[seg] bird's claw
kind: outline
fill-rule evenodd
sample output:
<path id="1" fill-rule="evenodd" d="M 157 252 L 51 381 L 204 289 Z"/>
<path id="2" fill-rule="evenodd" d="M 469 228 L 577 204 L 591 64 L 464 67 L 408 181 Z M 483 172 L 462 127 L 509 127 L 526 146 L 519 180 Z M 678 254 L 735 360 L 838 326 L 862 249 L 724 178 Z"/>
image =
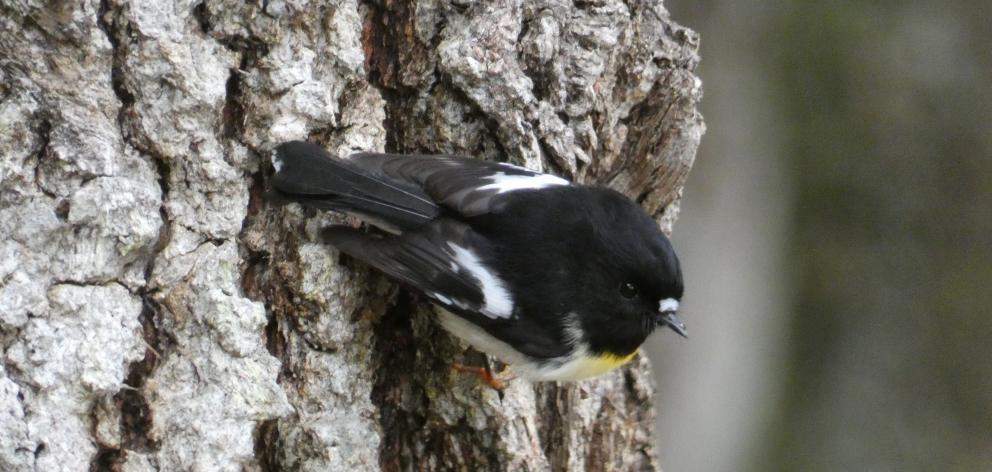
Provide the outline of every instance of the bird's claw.
<path id="1" fill-rule="evenodd" d="M 488 366 L 484 367 L 478 367 L 468 366 L 458 363 L 454 363 L 450 366 L 454 371 L 475 376 L 484 383 L 495 390 L 500 391 L 505 390 L 506 383 L 516 378 L 516 375 L 509 373 L 509 369 L 505 366 L 501 371 L 494 373 Z"/>

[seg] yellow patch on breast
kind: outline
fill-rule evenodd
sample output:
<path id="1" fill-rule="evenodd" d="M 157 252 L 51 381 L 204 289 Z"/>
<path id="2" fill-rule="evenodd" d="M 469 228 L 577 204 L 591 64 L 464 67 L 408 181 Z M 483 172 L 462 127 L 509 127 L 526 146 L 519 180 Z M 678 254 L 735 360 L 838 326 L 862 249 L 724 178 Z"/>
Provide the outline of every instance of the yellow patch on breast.
<path id="1" fill-rule="evenodd" d="M 596 355 L 579 358 L 574 361 L 573 371 L 571 373 L 573 378 L 584 378 L 597 376 L 620 366 L 628 362 L 637 354 L 638 349 L 628 354 L 623 356 L 610 353 L 603 353 Z"/>

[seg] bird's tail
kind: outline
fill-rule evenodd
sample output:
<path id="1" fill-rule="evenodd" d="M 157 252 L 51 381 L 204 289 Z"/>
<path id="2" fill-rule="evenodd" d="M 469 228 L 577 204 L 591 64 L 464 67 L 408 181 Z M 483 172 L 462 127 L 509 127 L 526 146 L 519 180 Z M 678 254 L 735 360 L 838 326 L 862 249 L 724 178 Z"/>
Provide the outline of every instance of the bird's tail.
<path id="1" fill-rule="evenodd" d="M 409 183 L 385 175 L 373 166 L 364 168 L 361 160 L 341 159 L 331 156 L 318 146 L 300 141 L 292 141 L 276 147 L 272 160 L 276 172 L 272 179 L 272 191 L 268 193 L 269 200 L 278 203 L 298 202 L 316 208 L 352 214 L 391 231 L 421 226 L 437 217 L 440 211 L 437 205 L 425 197 L 423 191 Z"/>

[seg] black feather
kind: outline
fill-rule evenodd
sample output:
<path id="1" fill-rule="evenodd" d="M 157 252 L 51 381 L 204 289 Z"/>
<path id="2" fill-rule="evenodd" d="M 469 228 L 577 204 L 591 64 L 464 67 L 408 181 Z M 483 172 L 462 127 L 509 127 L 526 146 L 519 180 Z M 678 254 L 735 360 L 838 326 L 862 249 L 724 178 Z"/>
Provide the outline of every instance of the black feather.
<path id="1" fill-rule="evenodd" d="M 332 157 L 316 145 L 295 141 L 278 146 L 274 159 L 278 169 L 272 180 L 275 191 L 270 200 L 276 202 L 296 201 L 313 207 L 356 214 L 395 228 L 407 229 L 419 227 L 440 216 L 446 210 L 462 217 L 478 216 L 496 210 L 508 195 L 493 185 L 498 179 L 506 176 L 537 177 L 541 174 L 522 168 L 505 164 L 451 156 L 404 155 L 372 153 L 358 153 L 343 159 Z M 565 185 L 568 181 L 556 179 L 555 185 Z"/>
<path id="2" fill-rule="evenodd" d="M 273 191 L 272 200 L 279 202 L 294 201 L 316 208 L 356 214 L 385 222 L 390 226 L 404 228 L 419 227 L 437 217 L 441 209 L 419 187 L 406 182 L 394 180 L 365 170 L 351 162 L 333 157 L 317 146 L 308 143 L 296 141 L 283 144 L 277 148 L 274 161 L 278 169 L 272 179 Z"/>
<path id="3" fill-rule="evenodd" d="M 331 226 L 324 229 L 321 234 L 322 239 L 347 254 L 364 261 L 383 272 L 429 294 L 438 293 L 451 300 L 456 300 L 473 310 L 478 310 L 484 303 L 483 295 L 473 278 L 453 267 L 454 258 L 448 247 L 449 242 L 461 242 L 468 229 L 456 222 L 449 221 L 444 224 L 436 224 L 419 231 L 406 232 L 402 235 L 381 237 L 345 226 Z"/>

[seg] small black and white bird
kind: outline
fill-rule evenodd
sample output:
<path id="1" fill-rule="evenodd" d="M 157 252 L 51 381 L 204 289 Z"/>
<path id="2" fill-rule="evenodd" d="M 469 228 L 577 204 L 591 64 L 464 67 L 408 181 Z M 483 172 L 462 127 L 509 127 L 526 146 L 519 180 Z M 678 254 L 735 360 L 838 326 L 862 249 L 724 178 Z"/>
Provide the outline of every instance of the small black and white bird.
<path id="1" fill-rule="evenodd" d="M 598 375 L 629 361 L 656 326 L 666 326 L 685 337 L 686 330 L 677 313 L 683 292 L 682 273 L 672 245 L 656 224 L 637 204 L 612 189 L 573 184 L 561 178 L 512 165 L 448 156 L 358 153 L 341 160 L 304 141 L 281 144 L 273 155 L 272 195 L 279 200 L 356 216 L 383 231 L 367 231 L 346 226 L 330 226 L 323 231 L 324 241 L 419 291 L 435 303 L 441 325 L 477 349 L 499 359 L 529 380 L 576 380 Z"/>

